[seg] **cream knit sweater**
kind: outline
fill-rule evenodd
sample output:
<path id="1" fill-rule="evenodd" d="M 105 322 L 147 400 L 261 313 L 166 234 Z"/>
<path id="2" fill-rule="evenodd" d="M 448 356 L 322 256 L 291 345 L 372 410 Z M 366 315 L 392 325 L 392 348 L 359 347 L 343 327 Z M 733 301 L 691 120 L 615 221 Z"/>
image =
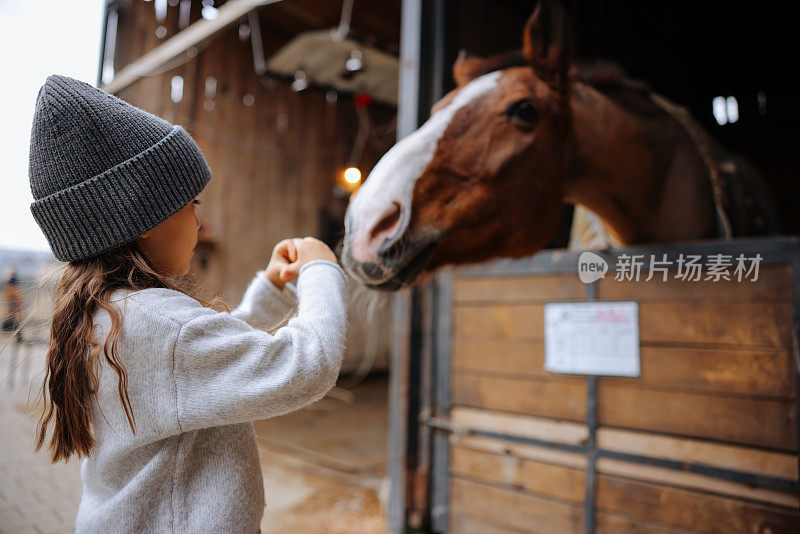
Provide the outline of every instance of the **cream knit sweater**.
<path id="1" fill-rule="evenodd" d="M 258 532 L 265 505 L 264 490 L 257 445 L 252 421 L 288 413 L 321 398 L 335 384 L 344 353 L 347 324 L 347 278 L 341 267 L 330 260 L 314 260 L 301 267 L 295 288 L 291 283 L 281 292 L 259 271 L 251 282 L 239 307 L 229 313 L 207 309 L 185 294 L 167 289 L 123 290 L 113 295 L 124 317 L 117 351 L 128 376 L 128 391 L 136 423 L 136 434 L 132 434 L 118 396 L 117 375 L 103 358 L 100 385 L 91 410 L 96 445 L 82 464 L 83 494 L 75 524 L 76 532 L 172 532 L 181 533 L 214 532 Z M 95 317 L 96 336 L 103 342 L 111 326 L 108 314 L 100 310 Z M 297 315 L 272 335 L 259 329 L 279 320 L 297 304 Z"/>

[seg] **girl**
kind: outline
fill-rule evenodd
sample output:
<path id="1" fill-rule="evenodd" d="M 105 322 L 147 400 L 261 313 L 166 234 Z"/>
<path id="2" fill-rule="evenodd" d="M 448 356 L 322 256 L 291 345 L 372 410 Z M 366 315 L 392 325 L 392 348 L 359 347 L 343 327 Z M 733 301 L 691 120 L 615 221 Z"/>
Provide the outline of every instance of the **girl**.
<path id="1" fill-rule="evenodd" d="M 265 504 L 259 457 L 252 421 L 294 411 L 322 397 L 336 382 L 343 355 L 346 329 L 346 277 L 330 248 L 314 238 L 288 239 L 276 244 L 266 269 L 255 274 L 238 308 L 228 313 L 189 296 L 177 278 L 188 271 L 199 228 L 194 199 L 210 179 L 210 171 L 197 145 L 184 130 L 78 80 L 51 75 L 38 94 L 31 137 L 30 178 L 34 201 L 31 208 L 56 257 L 67 263 L 57 288 L 43 395 L 46 404 L 38 432 L 37 451 L 44 443 L 48 426 L 54 426 L 49 444 L 53 462 L 78 454 L 82 459 L 83 494 L 75 524 L 77 532 L 258 532 Z M 298 313 L 272 335 L 258 328 L 283 319 L 297 305 Z"/>

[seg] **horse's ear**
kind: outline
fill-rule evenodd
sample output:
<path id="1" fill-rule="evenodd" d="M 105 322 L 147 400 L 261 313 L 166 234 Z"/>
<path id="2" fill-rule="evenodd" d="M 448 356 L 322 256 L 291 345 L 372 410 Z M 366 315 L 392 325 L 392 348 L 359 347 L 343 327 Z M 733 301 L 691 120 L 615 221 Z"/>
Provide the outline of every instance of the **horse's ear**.
<path id="1" fill-rule="evenodd" d="M 468 83 L 476 77 L 476 73 L 479 71 L 480 67 L 483 62 L 482 58 L 473 55 L 464 49 L 461 49 L 455 62 L 453 68 L 453 76 L 458 86 L 462 86 Z"/>
<path id="2" fill-rule="evenodd" d="M 538 4 L 526 25 L 523 37 L 523 47 L 524 53 L 537 75 L 560 92 L 568 89 L 568 79 L 567 74 L 573 54 L 573 37 L 570 19 L 565 9 L 559 2 L 552 0 L 540 0 Z"/>

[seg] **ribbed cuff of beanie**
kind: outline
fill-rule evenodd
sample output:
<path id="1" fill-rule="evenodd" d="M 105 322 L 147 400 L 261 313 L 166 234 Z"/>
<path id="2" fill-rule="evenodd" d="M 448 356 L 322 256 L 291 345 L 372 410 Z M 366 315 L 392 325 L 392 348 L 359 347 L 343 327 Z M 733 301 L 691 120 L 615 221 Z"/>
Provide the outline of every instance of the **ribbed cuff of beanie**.
<path id="1" fill-rule="evenodd" d="M 112 249 L 130 242 L 175 214 L 201 192 L 210 179 L 211 171 L 199 148 L 189 134 L 179 126 L 175 126 L 164 138 L 133 157 L 90 179 L 35 201 L 31 205 L 32 214 L 47 237 L 54 254 L 61 261 L 73 261 L 86 258 Z"/>

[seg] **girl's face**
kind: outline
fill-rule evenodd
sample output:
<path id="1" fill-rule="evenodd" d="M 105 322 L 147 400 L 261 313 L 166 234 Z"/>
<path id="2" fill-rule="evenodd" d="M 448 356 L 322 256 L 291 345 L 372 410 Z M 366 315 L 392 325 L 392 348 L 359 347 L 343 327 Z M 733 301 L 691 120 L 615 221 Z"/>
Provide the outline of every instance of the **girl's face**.
<path id="1" fill-rule="evenodd" d="M 195 212 L 195 206 L 200 202 L 195 198 L 174 215 L 153 229 L 140 236 L 137 241 L 139 247 L 155 270 L 165 276 L 177 276 L 186 274 L 189 270 L 195 247 L 198 241 L 198 232 L 200 225 L 200 221 Z"/>

